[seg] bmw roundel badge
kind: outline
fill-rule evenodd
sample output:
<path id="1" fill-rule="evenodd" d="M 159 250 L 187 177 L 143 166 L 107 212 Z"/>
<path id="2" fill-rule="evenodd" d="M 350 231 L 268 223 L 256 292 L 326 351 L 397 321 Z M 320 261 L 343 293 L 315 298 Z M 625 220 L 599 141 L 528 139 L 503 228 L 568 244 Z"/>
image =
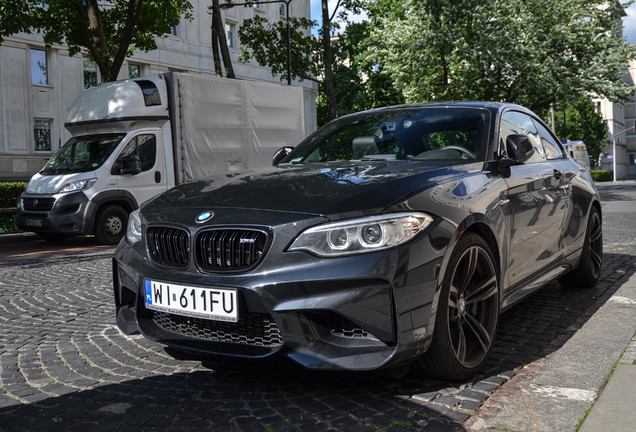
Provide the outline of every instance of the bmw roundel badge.
<path id="1" fill-rule="evenodd" d="M 197 216 L 195 220 L 196 223 L 203 223 L 213 218 L 214 214 L 215 213 L 211 211 L 207 211 Z"/>

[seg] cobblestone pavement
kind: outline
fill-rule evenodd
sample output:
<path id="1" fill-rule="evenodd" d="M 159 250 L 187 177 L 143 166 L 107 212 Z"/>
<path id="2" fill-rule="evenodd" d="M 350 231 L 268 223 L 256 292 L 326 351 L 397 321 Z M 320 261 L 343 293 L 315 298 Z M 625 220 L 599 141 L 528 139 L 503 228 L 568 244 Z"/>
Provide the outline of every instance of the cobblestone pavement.
<path id="1" fill-rule="evenodd" d="M 190 430 L 247 431 L 402 431 L 406 430 L 463 431 L 462 425 L 496 389 L 536 356 L 544 356 L 557 349 L 607 300 L 633 271 L 634 255 L 609 253 L 605 255 L 605 267 L 601 282 L 589 290 L 565 289 L 555 282 L 528 298 L 502 316 L 494 353 L 483 374 L 471 382 L 451 383 L 416 377 L 404 369 L 377 373 L 320 373 L 305 371 L 287 361 L 208 363 L 173 359 L 158 345 L 139 336 L 125 337 L 115 326 L 112 293 L 110 249 L 7 261 L 0 264 L 0 430 L 13 431 L 63 430 L 120 431 Z"/>

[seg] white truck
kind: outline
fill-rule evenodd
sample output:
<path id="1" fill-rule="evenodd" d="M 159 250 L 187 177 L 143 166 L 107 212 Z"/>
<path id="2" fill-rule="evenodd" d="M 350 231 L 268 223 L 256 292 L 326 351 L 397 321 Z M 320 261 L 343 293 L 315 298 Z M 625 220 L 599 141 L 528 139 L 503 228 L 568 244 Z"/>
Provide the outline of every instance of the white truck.
<path id="1" fill-rule="evenodd" d="M 34 232 L 48 241 L 71 235 L 94 234 L 99 243 L 116 244 L 125 233 L 128 215 L 144 202 L 179 183 L 215 174 L 264 166 L 272 163 L 272 155 L 279 149 L 296 145 L 306 136 L 303 88 L 274 84 L 172 72 L 105 84 L 84 91 L 72 104 L 65 126 L 72 136 L 29 182 L 25 192 L 19 198 L 16 221 L 21 230 Z"/>

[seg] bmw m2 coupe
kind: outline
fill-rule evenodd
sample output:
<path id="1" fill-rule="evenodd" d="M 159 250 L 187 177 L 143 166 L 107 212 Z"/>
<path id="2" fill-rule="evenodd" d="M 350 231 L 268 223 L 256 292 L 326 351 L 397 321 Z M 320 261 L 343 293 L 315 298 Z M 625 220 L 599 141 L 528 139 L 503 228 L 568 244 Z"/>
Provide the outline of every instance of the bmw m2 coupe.
<path id="1" fill-rule="evenodd" d="M 557 138 L 535 114 L 515 104 L 466 102 L 391 107 L 352 114 L 328 123 L 294 148 L 277 151 L 272 167 L 196 180 L 171 189 L 130 215 L 127 234 L 114 253 L 113 266 L 117 324 L 124 333 L 138 333 L 191 356 L 288 357 L 310 369 L 368 370 L 411 362 L 427 373 L 448 379 L 467 379 L 481 370 L 494 344 L 500 312 L 552 280 L 582 288 L 596 284 L 602 267 L 602 218 L 600 199 L 588 172 L 568 155 Z"/>

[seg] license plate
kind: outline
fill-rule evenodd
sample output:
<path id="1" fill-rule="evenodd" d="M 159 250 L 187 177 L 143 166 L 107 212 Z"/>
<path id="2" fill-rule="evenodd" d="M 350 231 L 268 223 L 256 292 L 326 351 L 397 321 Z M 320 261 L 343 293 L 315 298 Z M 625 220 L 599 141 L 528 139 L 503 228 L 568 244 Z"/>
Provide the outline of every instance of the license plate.
<path id="1" fill-rule="evenodd" d="M 237 322 L 238 318 L 237 291 L 233 289 L 207 288 L 187 286 L 157 281 L 145 280 L 145 303 L 147 308 L 181 315 L 218 321 Z"/>
<path id="2" fill-rule="evenodd" d="M 31 227 L 42 227 L 43 225 L 42 219 L 25 219 L 25 225 Z"/>

